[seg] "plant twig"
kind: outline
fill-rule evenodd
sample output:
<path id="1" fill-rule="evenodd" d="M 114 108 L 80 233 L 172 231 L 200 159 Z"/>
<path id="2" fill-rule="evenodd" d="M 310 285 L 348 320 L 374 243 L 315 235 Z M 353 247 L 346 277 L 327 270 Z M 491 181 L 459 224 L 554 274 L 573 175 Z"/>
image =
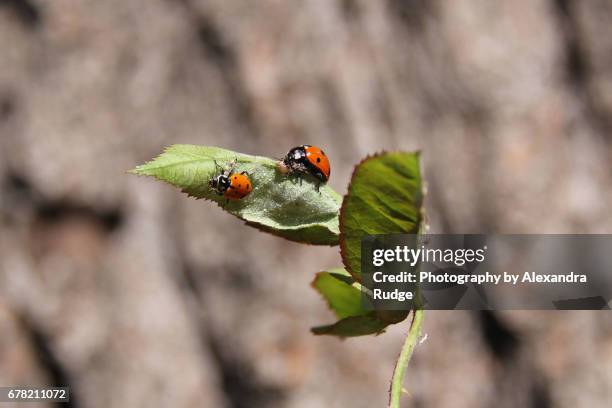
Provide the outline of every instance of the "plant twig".
<path id="1" fill-rule="evenodd" d="M 410 328 L 395 367 L 392 379 L 390 393 L 389 408 L 400 408 L 400 399 L 402 395 L 404 375 L 416 344 L 420 335 L 424 316 L 424 309 L 417 309 L 414 313 Z"/>

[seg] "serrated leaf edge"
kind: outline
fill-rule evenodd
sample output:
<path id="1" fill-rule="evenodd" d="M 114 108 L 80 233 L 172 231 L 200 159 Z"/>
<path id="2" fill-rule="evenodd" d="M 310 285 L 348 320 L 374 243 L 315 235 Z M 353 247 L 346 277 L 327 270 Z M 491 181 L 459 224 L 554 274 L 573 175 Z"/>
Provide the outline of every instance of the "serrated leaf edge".
<path id="1" fill-rule="evenodd" d="M 352 191 L 353 178 L 359 170 L 362 164 L 370 160 L 387 154 L 398 153 L 410 153 L 415 155 L 420 158 L 421 151 L 417 150 L 409 152 L 398 150 L 389 151 L 383 150 L 372 154 L 368 155 L 357 164 L 355 166 L 351 175 L 346 195 L 344 195 L 339 214 L 339 227 L 340 231 L 339 242 L 341 259 L 346 269 L 357 282 L 361 283 L 361 277 L 356 275 L 349 264 L 346 258 L 346 253 L 345 234 L 343 230 L 347 202 L 347 198 L 351 195 Z M 420 211 L 422 211 L 423 205 L 421 205 Z"/>

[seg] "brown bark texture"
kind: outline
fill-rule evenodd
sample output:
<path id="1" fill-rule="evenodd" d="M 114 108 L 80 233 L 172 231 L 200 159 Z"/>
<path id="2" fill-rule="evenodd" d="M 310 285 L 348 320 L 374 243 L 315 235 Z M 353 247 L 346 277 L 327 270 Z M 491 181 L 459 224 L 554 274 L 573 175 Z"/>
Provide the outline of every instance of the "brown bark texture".
<path id="1" fill-rule="evenodd" d="M 612 226 L 612 2 L 608 0 L 431 0 L 308 0 L 304 1 L 190 0 L 0 0 L 0 385 L 70 385 L 75 407 L 386 407 L 390 376 L 407 328 L 404 322 L 381 335 L 345 340 L 310 335 L 309 327 L 335 320 L 309 284 L 316 271 L 341 265 L 337 248 L 298 245 L 254 230 L 209 203 L 192 200 L 165 184 L 124 173 L 174 143 L 212 145 L 276 158 L 295 145 L 307 143 L 324 147 L 332 162 L 331 187 L 344 194 L 354 164 L 367 154 L 393 149 L 421 150 L 427 189 L 426 208 L 433 232 L 459 233 L 610 233 Z M 417 348 L 407 372 L 405 407 L 609 407 L 612 400 L 612 322 L 609 312 L 430 312 L 426 313 L 427 340 Z"/>

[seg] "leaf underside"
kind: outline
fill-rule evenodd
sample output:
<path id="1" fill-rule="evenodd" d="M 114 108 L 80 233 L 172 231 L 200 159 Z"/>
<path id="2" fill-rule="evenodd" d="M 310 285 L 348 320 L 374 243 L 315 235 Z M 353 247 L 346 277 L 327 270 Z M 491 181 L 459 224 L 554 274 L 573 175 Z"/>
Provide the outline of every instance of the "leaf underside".
<path id="1" fill-rule="evenodd" d="M 408 313 L 404 311 L 399 311 L 390 313 L 377 311 L 364 307 L 368 299 L 368 295 L 362 293 L 362 289 L 344 269 L 340 268 L 318 273 L 311 284 L 324 298 L 332 310 L 340 320 L 333 324 L 315 327 L 310 330 L 317 335 L 332 335 L 340 337 L 351 337 L 382 333 L 388 325 L 404 320 Z"/>
<path id="2" fill-rule="evenodd" d="M 308 176 L 288 176 L 280 173 L 277 168 L 277 161 L 266 157 L 247 155 L 220 148 L 190 145 L 172 145 L 155 159 L 130 171 L 134 174 L 154 177 L 177 187 L 190 196 L 213 201 L 233 215 L 243 220 L 249 225 L 281 237 L 298 242 L 322 245 L 338 245 L 339 231 L 338 215 L 341 198 L 335 191 L 325 184 L 321 185 L 318 193 L 316 187 L 319 182 Z M 215 193 L 208 185 L 209 180 L 221 171 L 215 164 L 227 169 L 235 159 L 234 172 L 247 171 L 252 182 L 253 190 L 248 196 L 240 200 L 232 200 L 227 203 L 225 198 Z"/>
<path id="3" fill-rule="evenodd" d="M 373 334 L 381 334 L 388 325 L 377 317 L 376 312 L 371 312 L 367 315 L 357 316 L 353 316 L 342 319 L 332 325 L 318 326 L 311 329 L 312 333 L 316 335 L 331 335 L 339 337 L 354 337 Z"/>
<path id="4" fill-rule="evenodd" d="M 352 278 L 344 269 L 339 268 L 333 270 L 317 273 L 315 278 L 312 283 L 312 287 L 320 293 L 327 302 L 330 308 L 336 315 L 340 319 L 352 316 L 356 316 L 366 314 L 362 306 L 361 291 L 357 286 L 353 285 Z"/>

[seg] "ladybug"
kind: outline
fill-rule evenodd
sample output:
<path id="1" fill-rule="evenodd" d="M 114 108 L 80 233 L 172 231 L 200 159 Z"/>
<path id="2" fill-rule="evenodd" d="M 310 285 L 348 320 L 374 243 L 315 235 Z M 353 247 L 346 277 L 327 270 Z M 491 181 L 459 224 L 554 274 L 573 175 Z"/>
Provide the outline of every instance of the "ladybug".
<path id="1" fill-rule="evenodd" d="M 283 159 L 279 163 L 279 167 L 282 173 L 304 173 L 312 175 L 320 181 L 324 183 L 328 181 L 330 174 L 330 164 L 328 159 L 324 152 L 319 147 L 308 145 L 302 145 L 291 149 Z"/>
<path id="2" fill-rule="evenodd" d="M 228 170 L 221 171 L 223 172 L 215 176 L 209 181 L 209 185 L 218 195 L 222 195 L 228 200 L 238 200 L 242 199 L 251 193 L 252 189 L 252 184 L 246 171 L 239 173 L 234 173 L 233 170 L 235 163 L 235 161 Z"/>

